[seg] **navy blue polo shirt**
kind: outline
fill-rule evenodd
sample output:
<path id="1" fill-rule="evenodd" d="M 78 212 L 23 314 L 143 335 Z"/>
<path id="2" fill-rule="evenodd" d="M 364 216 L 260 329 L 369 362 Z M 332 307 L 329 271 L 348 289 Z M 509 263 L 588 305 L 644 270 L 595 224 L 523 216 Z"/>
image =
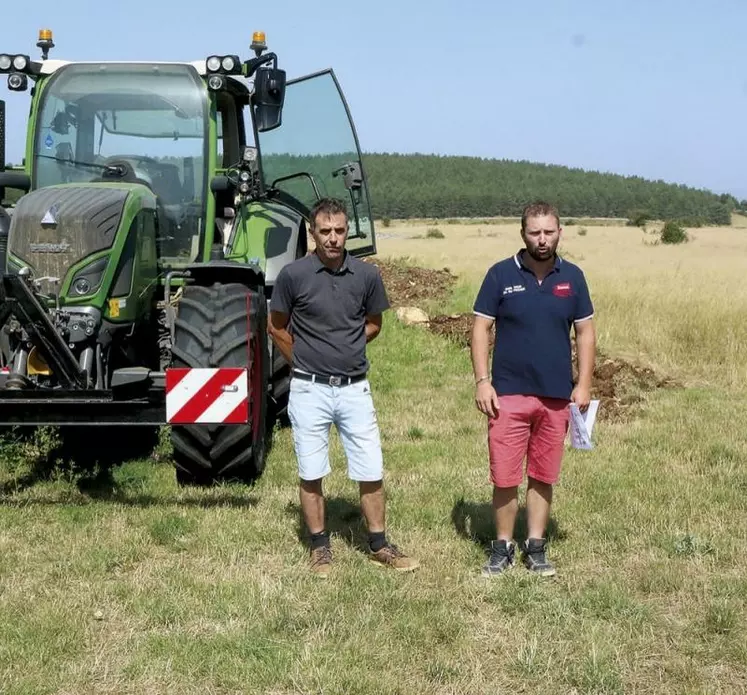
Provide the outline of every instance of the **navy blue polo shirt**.
<path id="1" fill-rule="evenodd" d="M 552 270 L 540 283 L 532 271 L 522 261 L 523 249 L 515 255 L 492 265 L 484 279 L 474 305 L 474 314 L 495 320 L 496 338 L 492 366 L 492 383 L 498 395 L 520 394 L 554 398 L 569 399 L 573 388 L 570 331 L 573 323 L 592 318 L 594 311 L 584 274 L 579 267 L 557 256 Z"/>

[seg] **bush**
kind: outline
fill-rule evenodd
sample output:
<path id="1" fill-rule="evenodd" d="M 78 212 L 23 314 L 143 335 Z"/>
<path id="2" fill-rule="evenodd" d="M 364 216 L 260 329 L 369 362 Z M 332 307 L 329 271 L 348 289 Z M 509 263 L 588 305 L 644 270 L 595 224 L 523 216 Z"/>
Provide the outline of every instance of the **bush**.
<path id="1" fill-rule="evenodd" d="M 629 226 L 644 227 L 648 221 L 649 217 L 647 213 L 640 211 L 636 211 L 631 214 L 627 224 Z"/>
<path id="2" fill-rule="evenodd" d="M 429 228 L 426 233 L 426 238 L 444 239 L 444 235 L 439 228 Z"/>
<path id="3" fill-rule="evenodd" d="M 694 217 L 687 217 L 679 219 L 678 222 L 681 226 L 688 227 L 692 227 L 699 228 L 705 225 L 707 221 L 701 216 L 696 216 Z"/>
<path id="4" fill-rule="evenodd" d="M 585 227 L 581 227 L 577 232 L 579 236 L 586 236 L 588 231 Z"/>
<path id="5" fill-rule="evenodd" d="M 661 231 L 660 238 L 661 242 L 665 244 L 678 244 L 687 242 L 689 239 L 686 230 L 678 222 L 672 221 L 667 221 L 664 225 Z"/>
<path id="6" fill-rule="evenodd" d="M 570 218 L 565 221 L 565 226 L 573 226 L 577 224 L 577 222 L 574 218 Z"/>
<path id="7" fill-rule="evenodd" d="M 388 217 L 384 217 L 382 220 L 382 226 L 386 228 L 388 228 L 389 227 L 391 223 L 391 219 Z"/>

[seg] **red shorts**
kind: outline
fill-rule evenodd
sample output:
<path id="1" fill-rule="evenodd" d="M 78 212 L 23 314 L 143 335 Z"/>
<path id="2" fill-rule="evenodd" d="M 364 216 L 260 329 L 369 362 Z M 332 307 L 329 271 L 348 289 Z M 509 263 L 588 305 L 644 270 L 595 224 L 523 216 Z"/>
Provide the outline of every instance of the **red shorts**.
<path id="1" fill-rule="evenodd" d="M 523 479 L 522 462 L 527 457 L 527 476 L 542 482 L 553 485 L 559 478 L 565 438 L 568 430 L 570 413 L 568 400 L 521 395 L 499 396 L 500 410 L 498 416 L 488 420 L 488 438 L 491 480 L 496 487 L 514 487 L 520 485 Z"/>

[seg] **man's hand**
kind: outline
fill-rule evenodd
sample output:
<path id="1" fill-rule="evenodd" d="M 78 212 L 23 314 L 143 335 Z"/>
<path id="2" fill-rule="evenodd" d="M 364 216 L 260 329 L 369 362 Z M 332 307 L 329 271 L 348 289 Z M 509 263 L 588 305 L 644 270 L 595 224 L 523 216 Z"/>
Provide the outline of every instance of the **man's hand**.
<path id="1" fill-rule="evenodd" d="M 375 339 L 380 333 L 382 325 L 382 313 L 372 315 L 366 315 L 365 320 L 365 331 L 366 343 L 369 343 Z"/>
<path id="2" fill-rule="evenodd" d="M 267 326 L 269 334 L 274 343 L 278 348 L 288 364 L 292 364 L 292 360 L 293 338 L 287 330 L 290 316 L 280 312 L 270 311 L 270 319 Z"/>
<path id="3" fill-rule="evenodd" d="M 573 390 L 571 396 L 571 401 L 577 405 L 580 411 L 584 412 L 588 407 L 591 399 L 590 388 L 584 385 L 578 384 Z"/>
<path id="4" fill-rule="evenodd" d="M 596 355 L 596 333 L 593 318 L 581 321 L 576 321 L 574 325 L 577 348 L 578 382 L 571 395 L 571 399 L 579 408 L 582 412 L 587 409 L 591 399 L 590 394 Z"/>
<path id="5" fill-rule="evenodd" d="M 493 418 L 497 416 L 499 411 L 499 400 L 493 385 L 488 381 L 482 381 L 477 387 L 475 401 L 478 409 L 487 416 Z"/>
<path id="6" fill-rule="evenodd" d="M 475 402 L 478 409 L 489 417 L 496 417 L 499 410 L 499 401 L 496 392 L 487 376 L 490 372 L 488 364 L 489 348 L 489 337 L 494 324 L 494 320 L 480 315 L 474 315 L 471 336 L 471 354 L 474 376 L 477 381 Z"/>

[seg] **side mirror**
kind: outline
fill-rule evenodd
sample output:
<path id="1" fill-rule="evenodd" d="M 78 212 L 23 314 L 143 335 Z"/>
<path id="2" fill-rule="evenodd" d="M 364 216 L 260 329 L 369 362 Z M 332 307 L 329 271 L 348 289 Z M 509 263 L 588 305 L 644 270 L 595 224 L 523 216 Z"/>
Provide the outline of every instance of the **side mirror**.
<path id="1" fill-rule="evenodd" d="M 282 110 L 284 101 L 286 82 L 286 71 L 276 68 L 261 68 L 255 73 L 254 92 L 252 96 L 256 127 L 259 132 L 267 132 L 280 126 L 282 121 Z"/>
<path id="2" fill-rule="evenodd" d="M 217 193 L 221 192 L 230 191 L 234 187 L 231 183 L 229 177 L 225 175 L 218 175 L 212 177 L 210 181 L 210 189 L 212 193 Z"/>
<path id="3" fill-rule="evenodd" d="M 29 175 L 24 172 L 10 171 L 0 171 L 0 191 L 4 188 L 11 188 L 20 190 L 27 194 L 31 187 L 31 180 Z"/>

